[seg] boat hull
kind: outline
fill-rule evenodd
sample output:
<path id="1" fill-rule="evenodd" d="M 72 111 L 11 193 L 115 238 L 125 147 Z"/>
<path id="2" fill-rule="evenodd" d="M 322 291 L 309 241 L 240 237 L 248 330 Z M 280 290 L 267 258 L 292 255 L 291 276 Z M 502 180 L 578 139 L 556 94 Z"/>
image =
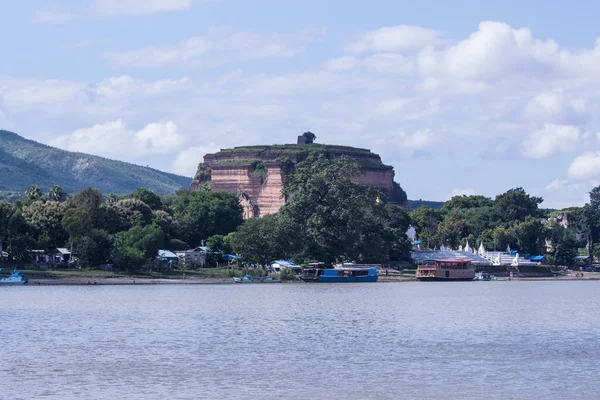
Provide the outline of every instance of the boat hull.
<path id="1" fill-rule="evenodd" d="M 377 282 L 378 278 L 378 275 L 366 276 L 359 276 L 355 277 L 347 276 L 329 276 L 319 275 L 318 278 L 318 282 L 327 283 L 333 283 L 356 282 Z"/>
<path id="2" fill-rule="evenodd" d="M 473 277 L 417 277 L 416 279 L 420 281 L 439 281 L 437 282 L 444 281 L 473 281 Z"/>
<path id="3" fill-rule="evenodd" d="M 0 279 L 0 286 L 19 285 L 23 285 L 27 283 L 28 282 L 27 279 L 23 280 L 10 280 Z"/>

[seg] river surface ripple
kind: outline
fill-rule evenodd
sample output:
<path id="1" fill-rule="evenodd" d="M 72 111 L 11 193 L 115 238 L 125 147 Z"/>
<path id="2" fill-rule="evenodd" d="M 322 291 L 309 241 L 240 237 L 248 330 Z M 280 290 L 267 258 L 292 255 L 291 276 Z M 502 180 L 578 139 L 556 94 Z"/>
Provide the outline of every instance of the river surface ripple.
<path id="1" fill-rule="evenodd" d="M 600 399 L 600 282 L 512 282 L 337 284 L 85 286 L 0 287 L 0 399 L 460 399 Z"/>

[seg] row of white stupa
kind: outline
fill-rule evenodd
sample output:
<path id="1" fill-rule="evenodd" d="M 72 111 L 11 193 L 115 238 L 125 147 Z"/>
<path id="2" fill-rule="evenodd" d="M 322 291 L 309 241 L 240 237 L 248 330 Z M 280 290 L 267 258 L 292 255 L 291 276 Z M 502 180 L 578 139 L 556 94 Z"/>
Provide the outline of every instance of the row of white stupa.
<path id="1" fill-rule="evenodd" d="M 510 246 L 507 246 L 506 252 L 487 252 L 483 244 L 481 242 L 478 250 L 471 248 L 467 240 L 465 248 L 461 245 L 459 246 L 458 251 L 472 253 L 488 260 L 495 266 L 508 265 L 512 266 L 527 265 L 535 265 L 535 263 L 529 260 L 519 256 L 519 254 L 512 255 L 511 252 Z M 442 245 L 440 251 L 444 252 L 453 250 Z"/>

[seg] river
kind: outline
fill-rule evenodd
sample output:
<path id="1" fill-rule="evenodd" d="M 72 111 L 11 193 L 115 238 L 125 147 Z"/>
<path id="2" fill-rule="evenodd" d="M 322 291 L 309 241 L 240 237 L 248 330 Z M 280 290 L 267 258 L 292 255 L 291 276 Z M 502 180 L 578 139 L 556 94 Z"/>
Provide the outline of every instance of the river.
<path id="1" fill-rule="evenodd" d="M 426 399 L 600 399 L 600 312 L 600 282 L 514 282 L 337 284 L 64 286 L 0 287 L 0 398 L 8 399 Z"/>

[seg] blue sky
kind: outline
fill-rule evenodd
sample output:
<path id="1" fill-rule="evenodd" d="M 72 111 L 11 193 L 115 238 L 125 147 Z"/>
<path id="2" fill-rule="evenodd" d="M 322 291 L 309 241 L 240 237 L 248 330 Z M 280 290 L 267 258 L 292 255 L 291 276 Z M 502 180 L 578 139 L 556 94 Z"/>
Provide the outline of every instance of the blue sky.
<path id="1" fill-rule="evenodd" d="M 544 206 L 557 208 L 584 203 L 588 191 L 600 183 L 600 129 L 597 113 L 600 89 L 600 37 L 595 18 L 600 8 L 596 3 L 581 1 L 575 6 L 556 1 L 383 1 L 355 2 L 332 0 L 289 2 L 270 0 L 110 0 L 1 2 L 0 49 L 4 58 L 0 68 L 0 126 L 52 146 L 129 161 L 191 176 L 205 153 L 234 145 L 288 143 L 305 130 L 316 132 L 318 142 L 371 148 L 396 169 L 396 178 L 412 199 L 445 200 L 458 193 L 492 196 L 518 186 L 545 199 Z"/>

